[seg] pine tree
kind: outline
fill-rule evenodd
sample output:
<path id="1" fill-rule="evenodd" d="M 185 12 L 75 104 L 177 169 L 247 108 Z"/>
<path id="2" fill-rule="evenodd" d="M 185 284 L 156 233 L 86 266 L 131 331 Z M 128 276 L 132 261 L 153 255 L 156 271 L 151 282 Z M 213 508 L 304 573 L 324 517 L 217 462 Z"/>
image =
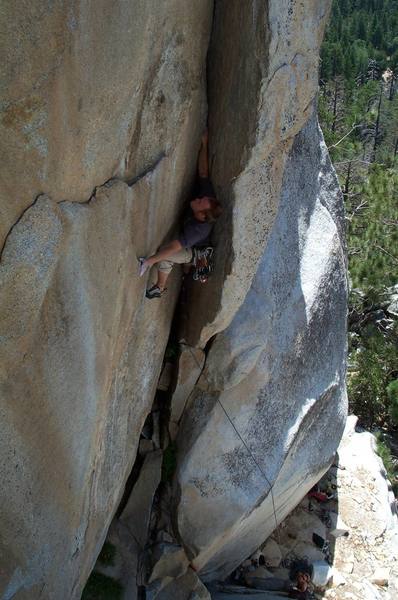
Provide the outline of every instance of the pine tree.
<path id="1" fill-rule="evenodd" d="M 371 40 L 374 47 L 378 49 L 381 49 L 383 40 L 383 34 L 381 26 L 378 24 L 372 34 Z"/>
<path id="2" fill-rule="evenodd" d="M 398 401 L 395 397 L 398 377 L 398 324 L 389 320 L 375 321 L 372 316 L 378 310 L 383 316 L 389 287 L 397 285 L 398 269 L 398 95 L 395 90 L 398 71 L 398 0 L 334 0 L 330 26 L 326 33 L 322 57 L 322 93 L 319 99 L 319 113 L 326 141 L 340 180 L 346 205 L 349 268 L 352 290 L 350 297 L 350 327 L 353 334 L 350 355 L 352 370 L 349 380 L 349 396 L 351 408 L 358 414 L 362 423 L 368 426 L 385 425 Z"/>
<path id="3" fill-rule="evenodd" d="M 367 41 L 367 31 L 366 22 L 363 14 L 362 12 L 358 14 L 357 29 L 357 38 L 362 40 Z"/>

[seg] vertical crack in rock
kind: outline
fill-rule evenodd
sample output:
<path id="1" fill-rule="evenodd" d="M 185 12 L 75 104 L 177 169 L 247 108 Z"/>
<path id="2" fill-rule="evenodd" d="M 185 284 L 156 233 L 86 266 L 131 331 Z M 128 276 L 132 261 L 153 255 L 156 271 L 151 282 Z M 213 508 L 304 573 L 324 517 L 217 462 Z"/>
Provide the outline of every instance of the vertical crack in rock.
<path id="1" fill-rule="evenodd" d="M 227 4 L 216 0 L 212 33 L 208 54 L 208 91 L 211 176 L 219 198 L 224 206 L 224 214 L 221 223 L 216 226 L 214 235 L 217 255 L 216 271 L 204 290 L 196 285 L 189 300 L 189 316 L 184 337 L 190 345 L 204 347 L 207 342 L 222 326 L 218 324 L 223 321 L 224 288 L 232 275 L 233 266 L 237 259 L 238 245 L 234 243 L 234 232 L 239 225 L 236 217 L 239 200 L 235 191 L 238 180 L 249 167 L 251 153 L 256 143 L 258 120 L 258 107 L 261 101 L 261 83 L 268 69 L 268 46 L 267 3 L 250 3 L 242 9 L 242 4 L 234 0 Z M 240 289 L 238 281 L 230 297 L 232 310 L 236 310 L 240 302 Z M 251 248 L 250 232 L 245 230 L 250 220 L 250 216 L 242 225 L 241 234 L 245 239 L 247 246 Z M 249 202 L 240 208 L 245 213 L 249 211 L 255 196 L 248 193 Z M 248 266 L 242 264 L 242 276 L 246 276 Z"/>
<path id="2" fill-rule="evenodd" d="M 266 3 L 249 2 L 243 11 L 240 2 L 216 2 L 215 20 L 208 58 L 209 64 L 209 115 L 213 177 L 219 195 L 226 207 L 226 216 L 216 232 L 217 245 L 221 250 L 214 277 L 205 289 L 196 289 L 192 295 L 191 314 L 184 337 L 190 345 L 204 347 L 209 339 L 228 325 L 246 296 L 261 256 L 265 248 L 277 213 L 284 168 L 294 137 L 306 123 L 312 112 L 317 86 L 319 50 L 330 2 L 325 0 L 319 3 L 312 2 L 306 11 L 297 3 L 282 4 L 272 1 Z"/>

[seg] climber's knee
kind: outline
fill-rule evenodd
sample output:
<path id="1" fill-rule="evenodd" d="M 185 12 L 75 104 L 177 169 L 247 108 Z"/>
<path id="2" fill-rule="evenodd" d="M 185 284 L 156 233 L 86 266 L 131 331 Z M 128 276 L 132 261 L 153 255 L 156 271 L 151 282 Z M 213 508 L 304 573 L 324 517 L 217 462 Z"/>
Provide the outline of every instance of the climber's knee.
<path id="1" fill-rule="evenodd" d="M 173 266 L 173 262 L 169 260 L 161 260 L 156 266 L 158 271 L 162 272 L 163 273 L 169 275 L 172 270 Z"/>
<path id="2" fill-rule="evenodd" d="M 160 272 L 168 274 L 170 273 L 172 269 L 174 264 L 188 264 L 192 261 L 192 257 L 193 253 L 191 248 L 183 248 L 168 258 L 157 263 L 157 268 Z"/>

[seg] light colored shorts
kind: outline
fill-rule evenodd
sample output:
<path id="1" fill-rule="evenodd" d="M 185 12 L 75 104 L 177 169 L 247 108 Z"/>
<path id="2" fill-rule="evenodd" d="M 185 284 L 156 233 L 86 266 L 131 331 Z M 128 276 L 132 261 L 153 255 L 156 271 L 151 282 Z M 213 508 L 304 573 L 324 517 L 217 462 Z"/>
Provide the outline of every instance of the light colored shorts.
<path id="1" fill-rule="evenodd" d="M 156 266 L 159 271 L 169 274 L 172 269 L 174 264 L 189 264 L 192 260 L 193 252 L 191 248 L 183 248 L 177 252 L 173 255 L 164 260 L 160 261 Z"/>

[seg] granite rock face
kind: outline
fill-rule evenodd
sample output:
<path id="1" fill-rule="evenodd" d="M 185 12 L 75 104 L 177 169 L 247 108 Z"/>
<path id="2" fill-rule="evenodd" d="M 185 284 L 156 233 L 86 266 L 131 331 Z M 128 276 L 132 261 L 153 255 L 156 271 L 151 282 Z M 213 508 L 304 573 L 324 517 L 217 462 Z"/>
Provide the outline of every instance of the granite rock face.
<path id="1" fill-rule="evenodd" d="M 180 182 L 193 167 L 198 139 L 205 115 L 205 60 L 211 26 L 212 0 L 202 0 L 189 7 L 184 0 L 169 0 L 160 3 L 156 0 L 114 1 L 98 0 L 94 3 L 58 0 L 34 1 L 21 6 L 17 3 L 5 2 L 0 9 L 1 26 L 0 45 L 2 59 L 0 116 L 2 189 L 0 199 L 0 246 L 13 224 L 39 193 L 45 192 L 55 200 L 87 201 L 93 190 L 114 176 L 131 178 L 154 162 L 161 153 L 172 157 L 174 193 L 180 193 Z M 182 162 L 174 156 L 177 146 Z"/>
<path id="2" fill-rule="evenodd" d="M 202 375 L 191 396 L 178 435 L 179 460 L 177 478 L 179 504 L 177 511 L 179 533 L 193 564 L 203 578 L 209 580 L 225 576 L 233 570 L 245 556 L 249 556 L 295 506 L 329 466 L 344 428 L 346 414 L 345 391 L 345 344 L 346 288 L 345 259 L 342 235 L 343 216 L 336 178 L 314 116 L 296 137 L 285 170 L 279 209 L 267 246 L 248 294 L 229 326 L 213 340 Z"/>
<path id="3" fill-rule="evenodd" d="M 279 522 L 325 468 L 338 443 L 344 417 L 345 286 L 338 187 L 314 117 L 318 53 L 331 0 L 247 0 L 202 0 L 190 4 L 183 0 L 99 0 L 94 3 L 34 0 L 23 7 L 9 2 L 0 7 L 2 64 L 0 115 L 2 186 L 0 190 L 0 448 L 2 484 L 0 495 L 0 598 L 77 600 L 102 545 L 136 455 L 140 432 L 153 401 L 178 292 L 178 274 L 173 273 L 166 301 L 148 303 L 143 296 L 146 282 L 137 278 L 137 257 L 152 253 L 173 231 L 193 181 L 200 135 L 209 109 L 211 174 L 225 210 L 216 228 L 217 270 L 206 287 L 191 286 L 184 339 L 200 357 L 209 339 L 214 338 L 204 371 L 183 409 L 199 372 L 180 377 L 173 424 L 183 423 L 178 435 L 177 522 L 181 541 L 193 566 L 207 579 L 226 573 L 274 528 L 273 502 Z M 193 584 L 200 598 L 208 595 L 192 571 L 182 576 L 187 597 Z M 227 407 L 256 460 L 255 465 L 217 401 Z M 180 583 L 170 582 L 170 596 Z"/>
<path id="4" fill-rule="evenodd" d="M 325 597 L 329 600 L 341 600 L 347 596 L 355 600 L 366 598 L 381 598 L 385 600 L 392 600 L 398 596 L 398 521 L 396 500 L 384 466 L 377 452 L 377 443 L 375 437 L 368 432 L 355 429 L 357 418 L 352 414 L 348 420 L 342 441 L 338 449 L 339 463 L 344 469 L 337 469 L 339 515 L 343 518 L 349 531 L 349 536 L 339 536 L 335 541 L 333 566 L 343 579 L 345 585 L 326 590 Z"/>
<path id="5" fill-rule="evenodd" d="M 3 252 L 0 271 L 2 310 L 1 333 L 1 385 L 2 399 L 1 438 L 2 476 L 6 483 L 1 490 L 2 555 L 6 560 L 2 564 L 6 578 L 2 581 L 4 598 L 25 589 L 27 597 L 34 598 L 45 583 L 49 598 L 77 598 L 100 548 L 133 462 L 141 429 L 152 402 L 173 312 L 175 296 L 171 291 L 169 304 L 163 306 L 144 302 L 144 283 L 135 276 L 137 248 L 145 246 L 145 229 L 140 226 L 140 208 L 156 186 L 154 173 L 131 189 L 122 181 L 100 188 L 88 204 L 64 202 L 57 205 L 44 195 L 26 212 L 9 235 Z"/>
<path id="6" fill-rule="evenodd" d="M 199 142 L 206 115 L 206 56 L 212 21 L 212 1 L 204 0 L 188 7 L 186 0 L 69 2 L 57 1 L 3 4 L 1 10 L 2 67 L 0 112 L 2 185 L 0 192 L 1 229 L 0 298 L 0 470 L 3 483 L 0 494 L 0 598 L 77 599 L 97 557 L 135 458 L 141 428 L 152 404 L 174 310 L 178 276 L 171 281 L 167 303 L 148 303 L 143 296 L 146 282 L 137 278 L 137 257 L 153 253 L 174 226 L 194 177 Z"/>
<path id="7" fill-rule="evenodd" d="M 174 432 L 178 431 L 178 424 L 184 411 L 189 396 L 203 369 L 205 358 L 204 352 L 198 348 L 191 348 L 181 344 L 180 355 L 178 360 L 177 373 L 177 378 L 170 402 L 170 410 L 169 429 L 171 437 L 175 437 Z"/>

